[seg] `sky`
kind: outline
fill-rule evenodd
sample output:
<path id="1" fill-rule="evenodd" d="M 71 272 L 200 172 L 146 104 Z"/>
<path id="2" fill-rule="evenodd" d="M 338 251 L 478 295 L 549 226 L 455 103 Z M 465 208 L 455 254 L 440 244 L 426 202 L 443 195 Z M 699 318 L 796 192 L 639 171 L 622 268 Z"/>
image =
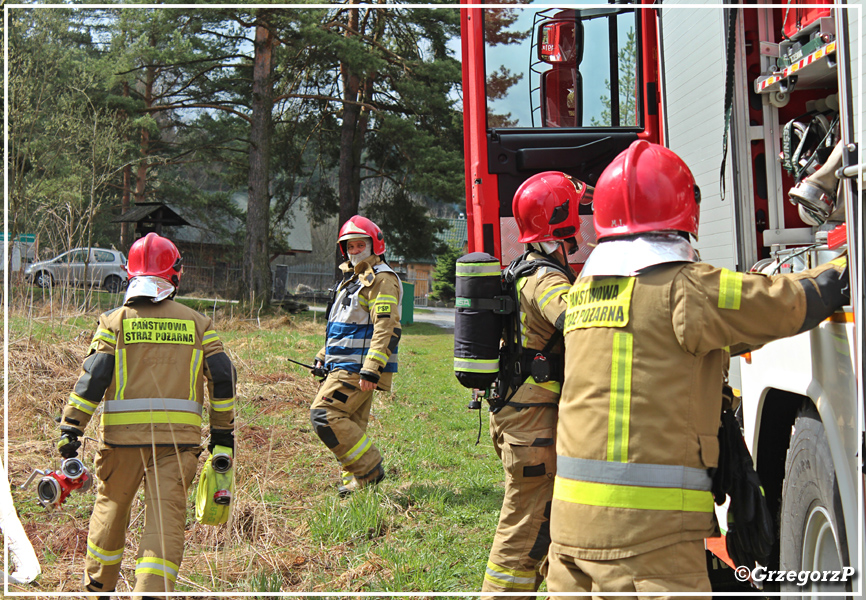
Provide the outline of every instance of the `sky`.
<path id="1" fill-rule="evenodd" d="M 522 73 L 523 77 L 512 89 L 507 97 L 493 102 L 491 107 L 496 114 L 511 113 L 512 119 L 517 119 L 519 127 L 532 127 L 530 90 L 539 86 L 539 75 L 530 74 L 530 61 L 535 56 L 531 36 L 519 44 L 487 47 L 486 62 L 487 73 L 498 71 L 502 64 L 513 73 Z M 599 18 L 584 22 L 584 59 L 578 67 L 583 79 L 584 115 L 584 124 L 588 124 L 592 116 L 598 117 L 602 110 L 601 96 L 609 93 L 604 81 L 609 77 L 607 18 Z M 544 10 L 546 14 L 555 14 L 557 9 L 548 9 L 550 1 L 534 0 L 525 8 L 513 7 L 521 13 L 518 20 L 510 29 L 514 31 L 531 31 L 537 13 Z M 624 40 L 629 29 L 634 27 L 634 13 L 619 16 L 619 40 Z M 570 3 L 571 7 L 582 5 L 598 7 L 600 3 L 584 0 Z M 536 109 L 534 126 L 540 126 L 540 113 Z M 536 89 L 534 101 L 537 108 L 539 102 L 539 94 Z M 541 70 L 550 68 L 542 63 Z"/>

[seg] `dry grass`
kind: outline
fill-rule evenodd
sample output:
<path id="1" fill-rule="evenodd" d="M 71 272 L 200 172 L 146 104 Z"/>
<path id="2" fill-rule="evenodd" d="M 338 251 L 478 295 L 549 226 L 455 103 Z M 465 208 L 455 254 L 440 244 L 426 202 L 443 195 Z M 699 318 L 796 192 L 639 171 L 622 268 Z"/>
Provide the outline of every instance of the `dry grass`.
<path id="1" fill-rule="evenodd" d="M 299 323 L 286 316 L 257 320 L 223 319 L 216 322 L 238 371 L 238 398 L 244 407 L 237 417 L 238 460 L 236 502 L 230 523 L 217 528 L 195 523 L 190 498 L 184 564 L 179 582 L 193 591 L 256 589 L 254 576 L 266 574 L 286 592 L 343 589 L 355 576 L 334 568 L 341 558 L 341 548 L 324 548 L 311 543 L 306 519 L 313 498 L 332 495 L 337 465 L 309 429 L 308 405 L 316 391 L 317 381 L 291 368 L 279 354 L 308 358 L 315 352 L 314 336 L 321 336 L 321 325 Z M 93 331 L 76 325 L 36 327 L 40 320 L 65 323 L 82 314 L 45 306 L 16 314 L 30 324 L 13 328 L 9 341 L 8 470 L 20 516 L 43 566 L 43 574 L 36 584 L 19 589 L 25 591 L 78 592 L 93 492 L 71 496 L 60 512 L 48 513 L 34 501 L 35 487 L 16 489 L 35 468 L 56 468 L 59 462 L 53 446 L 57 434 L 54 416 L 59 415 L 74 384 Z M 117 592 L 131 591 L 143 508 L 140 495 L 132 510 L 132 519 Z M 88 440 L 82 453 L 86 464 L 92 465 L 96 444 Z M 376 567 L 375 559 L 358 569 L 357 577 Z M 97 418 L 93 419 L 85 434 L 95 439 Z M 334 570 L 337 580 L 321 575 Z"/>

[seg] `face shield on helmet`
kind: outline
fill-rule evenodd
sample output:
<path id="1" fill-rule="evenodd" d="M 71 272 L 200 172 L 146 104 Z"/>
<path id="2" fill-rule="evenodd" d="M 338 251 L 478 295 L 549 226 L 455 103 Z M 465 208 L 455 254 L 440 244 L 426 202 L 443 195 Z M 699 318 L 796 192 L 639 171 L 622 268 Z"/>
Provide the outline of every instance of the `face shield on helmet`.
<path id="1" fill-rule="evenodd" d="M 582 182 L 556 170 L 533 175 L 521 184 L 514 196 L 512 207 L 514 216 L 520 232 L 519 243 L 542 243 L 573 238 L 580 240 L 579 204 L 588 204 L 592 202 L 592 188 Z"/>
<path id="2" fill-rule="evenodd" d="M 372 245 L 372 253 L 381 256 L 385 253 L 385 247 L 384 236 L 380 228 L 370 220 L 359 215 L 355 215 L 345 222 L 340 230 L 338 237 L 338 245 L 344 260 L 349 258 L 345 242 L 351 239 L 369 238 Z"/>
<path id="3" fill-rule="evenodd" d="M 595 187 L 594 202 L 594 225 L 598 239 L 652 232 L 685 232 L 697 239 L 699 220 L 700 191 L 691 172 L 679 156 L 665 147 L 645 141 L 639 140 L 631 144 L 628 149 L 620 153 L 602 173 Z"/>

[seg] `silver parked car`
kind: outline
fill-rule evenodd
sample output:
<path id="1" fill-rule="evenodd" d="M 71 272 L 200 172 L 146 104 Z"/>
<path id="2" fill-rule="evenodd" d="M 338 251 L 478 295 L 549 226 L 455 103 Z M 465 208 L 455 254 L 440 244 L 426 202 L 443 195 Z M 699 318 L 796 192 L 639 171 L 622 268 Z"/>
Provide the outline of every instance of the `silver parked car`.
<path id="1" fill-rule="evenodd" d="M 87 266 L 88 248 L 75 248 L 49 260 L 35 263 L 25 268 L 25 276 L 40 287 L 47 288 L 57 284 L 84 284 L 100 286 L 110 293 L 120 292 L 125 286 L 128 278 L 126 270 L 127 258 L 120 251 L 98 248 L 90 248 L 90 260 Z M 85 283 L 85 270 L 87 274 L 87 280 Z"/>

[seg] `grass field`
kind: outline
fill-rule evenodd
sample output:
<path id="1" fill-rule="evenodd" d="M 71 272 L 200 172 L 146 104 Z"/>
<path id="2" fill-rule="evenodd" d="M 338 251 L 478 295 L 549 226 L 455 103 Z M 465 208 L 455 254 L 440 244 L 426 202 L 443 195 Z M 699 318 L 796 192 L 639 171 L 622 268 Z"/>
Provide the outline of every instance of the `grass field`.
<path id="1" fill-rule="evenodd" d="M 217 329 L 238 371 L 236 500 L 230 522 L 219 528 L 194 522 L 191 493 L 186 532 L 186 552 L 176 590 L 202 594 L 209 592 L 473 592 L 479 589 L 502 498 L 504 477 L 487 432 L 487 412 L 482 412 L 483 429 L 478 446 L 479 414 L 466 409 L 468 391 L 458 385 L 452 373 L 453 336 L 435 326 L 417 323 L 405 327 L 400 347 L 400 368 L 391 394 L 376 392 L 368 433 L 383 453 L 387 476 L 380 486 L 338 500 L 339 465 L 311 429 L 308 412 L 318 381 L 286 358 L 309 362 L 323 341 L 323 315 L 310 312 L 295 316 L 240 311 L 234 307 L 196 306 L 215 317 Z M 35 487 L 17 490 L 33 469 L 60 466 L 54 445 L 57 435 L 54 417 L 59 414 L 75 381 L 95 325 L 98 309 L 81 312 L 81 302 L 59 304 L 32 298 L 9 313 L 8 469 L 18 513 L 42 563 L 43 575 L 30 586 L 10 586 L 10 592 L 78 592 L 94 491 L 72 495 L 60 512 L 48 513 L 35 502 Z M 118 592 L 131 591 L 143 507 L 140 496 L 134 507 Z M 83 454 L 85 464 L 92 465 L 96 441 L 87 441 Z M 91 424 L 85 435 L 96 438 L 96 428 Z"/>

